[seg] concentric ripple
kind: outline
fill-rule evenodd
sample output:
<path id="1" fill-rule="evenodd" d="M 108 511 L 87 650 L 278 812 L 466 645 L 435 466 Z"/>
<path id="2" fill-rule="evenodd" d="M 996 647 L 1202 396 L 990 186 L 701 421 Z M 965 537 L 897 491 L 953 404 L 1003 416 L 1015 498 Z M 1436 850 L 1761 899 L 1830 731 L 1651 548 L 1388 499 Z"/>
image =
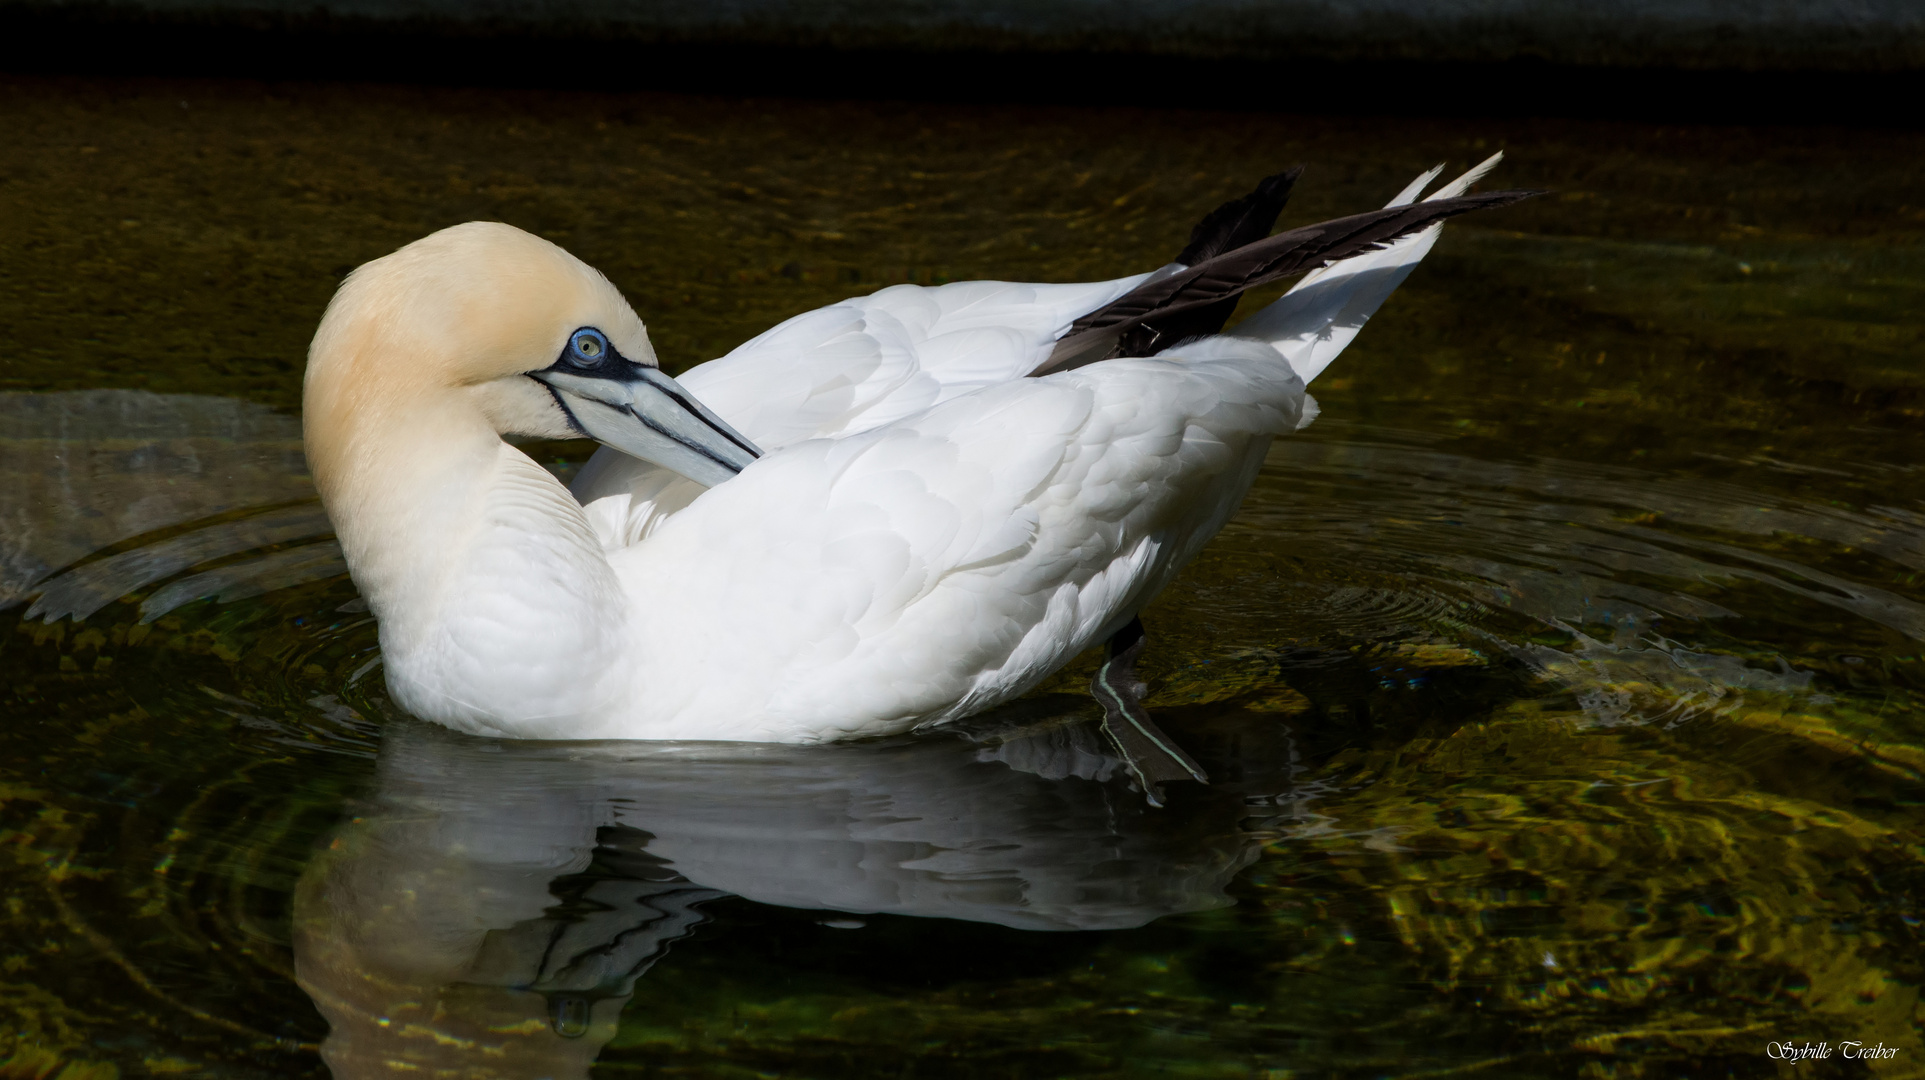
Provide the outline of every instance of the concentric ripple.
<path id="1" fill-rule="evenodd" d="M 1902 1001 L 1878 996 L 1920 917 L 1902 810 L 1925 789 L 1914 691 L 1886 657 L 1915 650 L 1925 614 L 1908 576 L 1925 562 L 1925 523 L 1900 508 L 1843 509 L 1739 484 L 1550 459 L 1487 461 L 1440 441 L 1333 422 L 1277 446 L 1242 515 L 1149 614 L 1156 707 L 1213 776 L 1150 813 L 1097 733 L 1075 669 L 1030 701 L 932 737 L 812 749 L 510 744 L 455 736 L 399 717 L 384 698 L 372 621 L 350 587 L 299 470 L 270 468 L 291 430 L 276 417 L 213 434 L 193 426 L 228 406 L 114 394 L 32 404 L 67 420 L 0 435 L 60 483 L 6 506 L 14 693 L 4 744 L 5 822 L 20 904 L 0 939 L 19 958 L 0 990 L 38 1002 L 20 1014 L 43 1058 L 247 1076 L 450 1069 L 473 1075 L 584 1075 L 590 1063 L 755 1061 L 773 1069 L 887 1051 L 895 1036 L 851 1016 L 913 1016 L 1039 1068 L 1102 1073 L 1101 1060 L 1035 1049 L 1036 1029 L 1000 1019 L 999 994 L 1032 997 L 1051 1025 L 1123 1045 L 1147 1022 L 1352 1070 L 1389 1055 L 1495 1068 L 1482 1042 L 1435 1050 L 1459 1024 L 1532 1025 L 1592 1048 L 1658 1037 L 1617 1015 L 1665 1015 L 1710 982 L 1755 1005 L 1692 1045 L 1737 1045 L 1757 1015 L 1916 1044 Z M 87 416 L 120 422 L 139 405 L 182 419 L 186 431 L 146 430 L 149 446 L 88 433 Z M 164 473 L 172 503 L 106 522 L 65 508 L 120 500 Z M 1346 1043 L 1303 1042 L 1366 1004 L 1398 1022 Z M 229 460 L 254 470 L 238 503 L 194 487 L 226 487 Z M 1823 761 L 1832 787 L 1783 776 L 1787 761 Z M 913 958 L 933 981 L 906 986 L 890 966 Z M 1256 1010 L 1240 1021 L 1203 1006 L 1228 996 Z"/>

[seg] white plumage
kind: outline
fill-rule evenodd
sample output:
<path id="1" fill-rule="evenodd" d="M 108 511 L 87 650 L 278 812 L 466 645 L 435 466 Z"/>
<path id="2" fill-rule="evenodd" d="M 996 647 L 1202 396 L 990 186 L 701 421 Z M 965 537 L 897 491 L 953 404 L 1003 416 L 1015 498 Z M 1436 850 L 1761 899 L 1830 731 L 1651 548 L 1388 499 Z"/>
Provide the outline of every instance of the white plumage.
<path id="1" fill-rule="evenodd" d="M 315 340 L 308 385 L 310 457 L 357 580 L 380 619 L 389 686 L 409 710 L 468 731 L 534 737 L 811 741 L 894 732 L 956 718 L 1012 698 L 1120 628 L 1222 527 L 1248 489 L 1270 441 L 1315 415 L 1305 389 L 1432 245 L 1440 225 L 1316 272 L 1233 334 L 1029 379 L 1076 318 L 1121 297 L 1149 275 L 1075 286 L 984 282 L 895 287 L 796 317 L 679 379 L 682 386 L 764 454 L 712 489 L 605 447 L 582 472 L 571 495 L 518 451 L 480 430 L 568 435 L 564 404 L 526 374 L 577 326 L 597 326 L 623 355 L 653 367 L 645 336 L 614 290 L 564 254 L 532 254 L 541 242 L 499 226 L 457 226 L 365 268 L 344 286 Z M 427 304 L 450 305 L 482 273 L 441 268 L 450 258 L 514 260 L 519 282 L 438 321 L 435 334 L 535 342 L 482 360 L 463 348 L 409 350 L 390 341 Z M 386 362 L 429 369 L 396 392 L 373 391 Z M 1438 194 L 1460 193 L 1494 158 Z M 1409 202 L 1434 171 L 1392 202 Z"/>

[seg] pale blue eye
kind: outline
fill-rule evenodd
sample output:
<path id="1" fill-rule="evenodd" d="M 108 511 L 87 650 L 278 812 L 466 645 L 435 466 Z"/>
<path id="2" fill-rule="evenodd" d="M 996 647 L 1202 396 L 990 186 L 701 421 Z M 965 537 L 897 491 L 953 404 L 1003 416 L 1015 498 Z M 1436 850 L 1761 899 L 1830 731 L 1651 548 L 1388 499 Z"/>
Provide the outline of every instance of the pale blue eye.
<path id="1" fill-rule="evenodd" d="M 599 365 L 606 357 L 610 349 L 605 337 L 598 331 L 587 328 L 575 332 L 570 343 L 571 358 L 577 363 L 588 366 Z"/>

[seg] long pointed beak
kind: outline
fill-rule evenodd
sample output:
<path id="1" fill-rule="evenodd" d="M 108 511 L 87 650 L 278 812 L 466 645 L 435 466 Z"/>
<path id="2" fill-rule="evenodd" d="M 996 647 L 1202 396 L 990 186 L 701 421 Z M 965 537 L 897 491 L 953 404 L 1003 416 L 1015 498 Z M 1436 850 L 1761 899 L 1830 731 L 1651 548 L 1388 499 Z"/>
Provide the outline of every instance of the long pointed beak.
<path id="1" fill-rule="evenodd" d="M 530 374 L 551 388 L 566 411 L 589 437 L 632 456 L 668 468 L 709 488 L 730 478 L 761 455 L 757 448 L 670 378 L 654 368 L 628 364 L 621 377 L 592 376 L 548 369 Z"/>

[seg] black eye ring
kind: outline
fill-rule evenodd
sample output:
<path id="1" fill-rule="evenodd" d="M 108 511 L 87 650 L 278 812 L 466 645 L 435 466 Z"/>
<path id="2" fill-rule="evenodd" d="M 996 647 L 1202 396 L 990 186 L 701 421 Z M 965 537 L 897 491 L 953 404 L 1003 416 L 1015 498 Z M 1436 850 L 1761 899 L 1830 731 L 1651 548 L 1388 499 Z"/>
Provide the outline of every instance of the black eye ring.
<path id="1" fill-rule="evenodd" d="M 572 332 L 564 357 L 575 366 L 593 368 L 604 364 L 613 352 L 605 335 L 591 327 L 584 327 Z"/>

